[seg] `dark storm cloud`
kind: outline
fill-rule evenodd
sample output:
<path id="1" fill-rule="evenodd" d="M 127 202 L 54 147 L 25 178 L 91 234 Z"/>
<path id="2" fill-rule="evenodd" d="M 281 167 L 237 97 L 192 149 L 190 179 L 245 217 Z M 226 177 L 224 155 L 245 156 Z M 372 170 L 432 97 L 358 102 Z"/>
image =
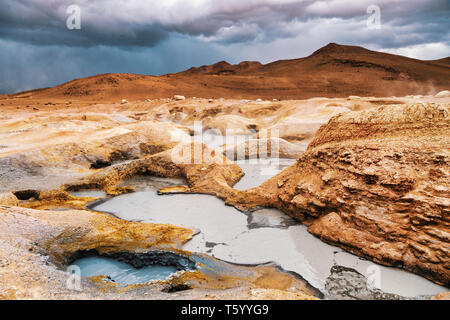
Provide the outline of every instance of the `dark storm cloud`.
<path id="1" fill-rule="evenodd" d="M 1 4 L 0 19 L 0 38 L 40 45 L 92 46 L 97 45 L 124 46 L 136 45 L 141 46 L 152 46 L 167 38 L 169 32 L 156 21 L 133 22 L 115 15 L 108 15 L 101 11 L 101 6 L 93 7 L 94 3 L 98 5 L 104 1 L 93 1 L 89 2 L 79 1 L 82 15 L 82 30 L 67 30 L 66 21 L 70 15 L 66 10 L 74 1 L 12 0 L 6 0 Z M 108 5 L 112 7 L 112 2 Z"/>
<path id="2" fill-rule="evenodd" d="M 380 5 L 382 11 L 383 24 L 396 26 L 411 25 L 416 27 L 408 32 L 422 34 L 422 38 L 447 36 L 449 24 L 449 5 L 447 0 L 426 1 L 422 0 L 412 2 L 406 0 L 388 1 L 364 0 L 360 1 L 340 0 L 317 1 L 305 0 L 275 0 L 179 1 L 146 1 L 128 0 L 110 1 L 64 0 L 58 1 L 36 0 L 4 0 L 0 14 L 0 37 L 17 41 L 45 45 L 57 44 L 75 46 L 109 45 L 114 46 L 153 46 L 168 38 L 174 33 L 200 37 L 214 41 L 227 43 L 246 42 L 253 40 L 268 41 L 281 37 L 293 37 L 291 28 L 298 20 L 307 21 L 311 28 L 323 18 L 338 18 L 346 20 L 363 19 L 367 17 L 366 8 L 372 4 Z M 76 4 L 80 7 L 82 16 L 82 29 L 78 31 L 70 31 L 66 29 L 67 9 L 72 4 Z"/>
<path id="3" fill-rule="evenodd" d="M 322 0 L 153 0 L 3 0 L 0 5 L 0 93 L 11 92 L 58 84 L 79 77 L 108 72 L 131 72 L 145 74 L 159 74 L 179 71 L 190 67 L 226 60 L 236 63 L 242 60 L 259 60 L 263 62 L 284 58 L 294 58 L 307 55 L 329 42 L 359 45 L 378 50 L 383 50 L 423 58 L 439 58 L 450 54 L 449 16 L 450 16 L 449 0 Z M 68 30 L 65 23 L 68 17 L 67 8 L 73 4 L 78 5 L 81 10 L 81 30 Z M 368 5 L 378 5 L 381 9 L 381 30 L 370 30 L 366 25 Z"/>
<path id="4" fill-rule="evenodd" d="M 38 46 L 31 44 L 26 44 L 9 41 L 0 40 L 0 90 L 0 94 L 12 93 L 42 87 L 54 86 L 74 79 L 104 73 L 124 73 L 151 74 L 155 75 L 169 73 L 187 69 L 194 65 L 211 64 L 216 62 L 223 58 L 221 53 L 204 43 L 191 40 L 177 38 L 168 40 L 154 48 L 138 47 L 132 51 L 107 46 L 83 47 Z"/>

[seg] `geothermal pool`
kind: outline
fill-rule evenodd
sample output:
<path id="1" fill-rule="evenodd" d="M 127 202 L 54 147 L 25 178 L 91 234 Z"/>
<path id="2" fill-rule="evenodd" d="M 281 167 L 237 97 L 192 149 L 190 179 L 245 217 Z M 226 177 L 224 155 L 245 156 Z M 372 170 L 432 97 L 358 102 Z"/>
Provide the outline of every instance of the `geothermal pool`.
<path id="1" fill-rule="evenodd" d="M 157 195 L 157 191 L 161 188 L 186 184 L 183 179 L 137 176 L 122 184 L 133 187 L 138 192 L 105 199 L 90 206 L 91 209 L 112 214 L 121 219 L 138 222 L 166 223 L 190 228 L 197 231 L 196 235 L 183 246 L 184 250 L 211 255 L 215 258 L 230 263 L 252 265 L 263 264 L 271 262 L 276 264 L 286 271 L 295 272 L 324 294 L 325 298 L 366 298 L 367 288 L 382 294 L 375 297 L 383 297 L 383 293 L 409 298 L 425 298 L 448 290 L 420 276 L 399 269 L 382 266 L 344 251 L 338 247 L 326 244 L 308 232 L 306 227 L 277 209 L 264 208 L 251 212 L 243 213 L 232 207 L 224 205 L 223 201 L 211 195 L 189 194 Z M 258 186 L 281 171 L 295 163 L 295 159 L 253 159 L 236 161 L 246 175 L 233 187 L 238 190 L 244 190 Z M 152 274 L 160 271 L 142 270 L 130 270 L 130 266 L 121 264 L 111 265 L 111 261 L 105 261 L 105 267 L 98 258 L 94 260 L 82 261 L 81 269 L 88 269 L 94 264 L 109 275 L 122 274 L 118 279 L 124 281 L 137 278 L 143 280 L 146 272 Z M 233 136 L 227 138 L 208 132 L 202 136 L 198 135 L 196 139 L 216 149 L 224 143 L 233 142 Z M 103 197 L 97 192 L 91 193 L 78 192 L 77 196 Z M 338 275 L 334 271 L 346 269 Z M 122 268 L 121 274 L 116 268 Z"/>
<path id="2" fill-rule="evenodd" d="M 139 222 L 165 223 L 192 228 L 199 232 L 182 248 L 189 251 L 208 254 L 218 259 L 232 263 L 253 265 L 274 262 L 285 270 L 294 272 L 302 276 L 307 282 L 327 295 L 327 288 L 334 288 L 340 284 L 331 282 L 341 281 L 331 277 L 333 267 L 340 266 L 352 269 L 351 273 L 367 281 L 375 288 L 383 292 L 410 298 L 421 298 L 442 292 L 446 289 L 417 275 L 395 268 L 385 267 L 348 253 L 337 247 L 326 244 L 309 233 L 306 228 L 282 212 L 275 209 L 261 209 L 251 212 L 243 213 L 232 207 L 225 206 L 222 200 L 210 195 L 190 194 L 158 195 L 157 190 L 162 187 L 178 185 L 185 181 L 178 179 L 167 179 L 152 177 L 136 177 L 124 183 L 135 187 L 137 192 L 108 199 L 93 205 L 91 209 L 112 214 L 122 219 Z M 239 183 L 241 188 L 256 186 L 269 178 L 260 174 L 267 166 L 254 165 L 242 166 L 247 175 Z M 112 270 L 110 265 L 104 267 L 105 272 L 110 274 L 109 270 L 117 272 L 116 268 L 122 267 L 125 274 L 130 274 L 129 267 L 115 264 Z M 97 260 L 83 262 L 81 269 L 90 268 L 91 262 L 103 269 L 101 261 Z M 284 167 L 293 161 L 284 160 Z M 131 279 L 136 274 L 131 271 Z"/>
<path id="3" fill-rule="evenodd" d="M 77 260 L 73 265 L 77 265 L 81 271 L 81 275 L 85 277 L 107 276 L 110 281 L 120 284 L 132 285 L 145 283 L 156 280 L 164 280 L 177 272 L 177 268 L 173 266 L 154 265 L 145 267 L 140 269 L 137 269 L 126 263 L 112 259 L 103 257 L 88 257 Z"/>

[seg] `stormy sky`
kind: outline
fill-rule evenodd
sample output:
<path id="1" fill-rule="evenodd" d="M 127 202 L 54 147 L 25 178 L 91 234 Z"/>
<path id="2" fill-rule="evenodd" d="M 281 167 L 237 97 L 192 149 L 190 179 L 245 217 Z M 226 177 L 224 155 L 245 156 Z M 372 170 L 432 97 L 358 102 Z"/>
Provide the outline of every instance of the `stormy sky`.
<path id="1" fill-rule="evenodd" d="M 370 49 L 395 53 L 421 59 L 436 59 L 450 56 L 450 5 L 448 0 L 324 0 L 320 1 L 304 0 L 84 0 L 1 0 L 0 8 L 0 93 L 11 93 L 41 87 L 53 86 L 73 79 L 101 73 L 117 72 L 159 75 L 224 60 L 234 64 L 244 60 L 257 60 L 265 63 L 276 60 L 302 57 L 331 42 L 364 46 Z M 376 19 L 376 12 L 367 8 L 375 6 L 380 9 L 380 25 Z M 81 29 L 67 27 L 68 22 L 72 26 L 78 22 Z"/>

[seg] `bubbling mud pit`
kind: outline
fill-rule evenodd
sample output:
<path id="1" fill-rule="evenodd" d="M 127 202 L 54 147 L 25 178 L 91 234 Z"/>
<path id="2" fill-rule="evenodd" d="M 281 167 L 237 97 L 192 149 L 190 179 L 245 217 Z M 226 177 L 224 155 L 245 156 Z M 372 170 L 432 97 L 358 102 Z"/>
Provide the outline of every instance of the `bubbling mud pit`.
<path id="1" fill-rule="evenodd" d="M 111 259 L 105 258 L 91 257 L 89 258 L 84 258 L 76 261 L 74 265 L 80 267 L 81 271 L 81 276 L 86 277 L 92 277 L 108 275 L 108 279 L 116 283 L 126 284 L 128 285 L 141 284 L 156 280 L 165 280 L 170 276 L 176 273 L 177 271 L 176 267 L 168 266 L 156 265 L 145 267 L 141 269 L 137 269 L 130 265 Z"/>
<path id="2" fill-rule="evenodd" d="M 349 298 L 378 299 L 425 298 L 441 292 L 446 289 L 421 277 L 401 270 L 377 265 L 365 259 L 352 255 L 337 247 L 330 246 L 307 232 L 307 228 L 277 209 L 263 208 L 242 213 L 233 207 L 225 206 L 222 200 L 210 195 L 194 194 L 185 194 L 157 195 L 160 189 L 187 185 L 182 179 L 174 179 L 139 176 L 123 182 L 122 186 L 133 187 L 136 192 L 119 196 L 105 200 L 90 206 L 91 210 L 109 213 L 121 219 L 137 222 L 145 222 L 169 224 L 190 228 L 199 232 L 181 248 L 188 251 L 209 254 L 218 259 L 232 263 L 247 265 L 256 265 L 271 262 L 279 265 L 282 269 L 294 272 L 300 275 L 311 285 L 324 293 L 325 297 L 341 299 Z M 244 190 L 256 187 L 295 163 L 295 159 L 270 158 L 239 160 L 234 161 L 242 168 L 245 174 L 238 183 L 233 186 L 236 190 Z M 201 141 L 213 149 L 218 149 L 223 144 L 243 137 L 230 135 L 222 136 L 218 133 L 209 131 L 202 135 Z"/>
<path id="3" fill-rule="evenodd" d="M 191 271 L 196 269 L 196 265 L 194 261 L 181 255 L 168 252 L 154 252 L 150 254 L 114 253 L 100 255 L 94 251 L 77 252 L 68 260 L 71 261 L 69 268 L 77 267 L 80 268 L 81 276 L 88 277 L 106 276 L 107 280 L 118 284 L 127 285 L 131 285 L 144 284 L 152 281 L 159 280 L 164 281 L 182 271 Z"/>
<path id="4" fill-rule="evenodd" d="M 137 222 L 145 222 L 169 224 L 195 229 L 199 232 L 181 248 L 184 250 L 208 254 L 223 261 L 245 265 L 257 265 L 273 262 L 285 270 L 297 273 L 311 285 L 321 291 L 326 298 L 343 299 L 383 299 L 428 298 L 446 289 L 416 275 L 397 269 L 381 266 L 348 253 L 341 249 L 327 244 L 307 232 L 307 228 L 277 209 L 260 209 L 243 213 L 232 207 L 225 206 L 222 200 L 210 195 L 190 194 L 158 195 L 158 189 L 182 185 L 184 180 L 176 179 L 140 176 L 125 181 L 122 185 L 133 187 L 137 192 L 102 200 L 91 205 L 90 209 L 111 214 L 121 219 Z M 267 179 L 271 177 L 261 174 L 268 166 L 243 162 L 246 174 L 240 183 L 242 187 L 252 187 L 260 184 L 262 179 Z M 82 261 L 81 268 L 87 270 L 91 269 L 93 264 L 107 271 L 110 261 Z M 280 159 L 280 171 L 293 162 L 289 159 Z M 378 282 L 369 280 L 375 276 L 380 277 Z M 148 278 L 154 272 L 149 269 Z M 124 267 L 126 273 L 133 273 Z"/>
<path id="5" fill-rule="evenodd" d="M 104 283 L 110 283 L 122 288 L 128 289 L 134 286 L 162 285 L 161 292 L 169 293 L 190 290 L 199 284 L 191 285 L 199 281 L 205 281 L 208 289 L 225 289 L 229 287 L 253 282 L 258 286 L 269 287 L 274 291 L 270 294 L 278 294 L 280 298 L 311 299 L 323 298 L 323 294 L 318 290 L 310 285 L 299 275 L 285 271 L 273 263 L 268 263 L 257 266 L 241 266 L 216 259 L 207 254 L 184 252 L 180 253 L 159 250 L 143 253 L 121 252 L 100 253 L 95 250 L 77 251 L 67 260 L 69 270 L 79 270 L 81 276 L 94 280 L 99 279 Z M 192 295 L 196 298 L 196 292 Z"/>
<path id="6" fill-rule="evenodd" d="M 413 299 L 428 298 L 447 289 L 416 275 L 400 270 L 379 265 L 346 252 L 340 248 L 329 245 L 308 233 L 307 228 L 277 209 L 262 208 L 242 213 L 233 207 L 225 206 L 222 200 L 210 195 L 196 194 L 159 194 L 159 190 L 169 188 L 187 187 L 186 180 L 178 178 L 163 178 L 147 176 L 136 176 L 123 182 L 120 187 L 131 187 L 137 191 L 107 199 L 102 191 L 84 191 L 72 192 L 72 196 L 104 198 L 88 206 L 91 210 L 110 214 L 121 219 L 135 222 L 168 224 L 197 230 L 196 235 L 181 248 L 187 251 L 207 254 L 222 261 L 242 265 L 262 265 L 273 262 L 284 270 L 300 275 L 307 283 L 321 292 L 325 298 L 340 299 Z M 176 267 L 157 264 L 136 269 L 132 265 L 109 258 L 101 257 L 88 257 L 74 262 L 81 268 L 81 275 L 89 277 L 103 275 L 113 282 L 132 285 L 155 280 L 165 280 L 178 271 Z M 239 190 L 245 190 L 256 187 L 295 163 L 295 159 L 274 158 L 258 159 L 234 159 L 245 174 L 232 188 Z M 222 136 L 216 131 L 209 131 L 194 136 L 194 140 L 198 141 L 219 152 L 223 152 L 222 145 L 248 139 L 249 135 L 232 135 Z"/>
<path id="7" fill-rule="evenodd" d="M 313 100 L 306 103 L 318 104 L 323 118 L 319 124 L 317 113 L 305 114 L 298 102 L 246 105 L 233 101 L 225 106 L 194 107 L 198 100 L 158 106 L 138 105 L 131 113 L 119 106 L 114 112 L 129 117 L 138 114 L 133 122 L 118 121 L 107 116 L 112 106 L 103 106 L 105 113 L 83 117 L 75 115 L 5 122 L 5 133 L 15 132 L 0 157 L 0 239 L 0 257 L 8 277 L 0 277 L 0 297 L 61 297 L 84 298 L 97 297 L 100 292 L 106 298 L 141 298 L 168 299 L 162 292 L 180 292 L 178 298 L 230 298 L 308 299 L 316 297 L 334 299 L 422 299 L 448 290 L 435 283 L 448 285 L 447 188 L 448 105 L 422 104 L 384 106 L 372 112 L 372 101 L 357 99 L 364 111 L 348 112 L 355 103 L 349 98 L 338 102 L 344 110 L 329 107 L 329 101 Z M 80 267 L 85 291 L 81 294 L 69 292 L 65 286 L 67 266 Z M 205 151 L 211 157 L 199 163 L 185 162 L 177 147 Z M 281 153 L 261 159 L 255 141 L 268 145 L 279 144 Z M 262 138 L 260 129 L 269 127 L 280 131 L 282 138 Z M 203 119 L 207 130 L 198 140 L 194 119 Z M 229 124 L 235 130 L 228 142 L 222 134 Z M 230 158 L 228 152 L 245 145 L 245 152 Z M 331 118 L 311 143 L 316 129 Z M 59 141 L 50 145 L 47 138 L 56 135 Z M 181 112 L 187 114 L 178 120 L 172 116 Z M 181 266 L 178 259 L 193 262 Z M 235 143 L 241 136 L 248 141 Z M 156 121 L 161 115 L 169 121 Z M 22 266 L 30 276 L 23 277 Z M 302 125 L 314 121 L 310 128 Z"/>

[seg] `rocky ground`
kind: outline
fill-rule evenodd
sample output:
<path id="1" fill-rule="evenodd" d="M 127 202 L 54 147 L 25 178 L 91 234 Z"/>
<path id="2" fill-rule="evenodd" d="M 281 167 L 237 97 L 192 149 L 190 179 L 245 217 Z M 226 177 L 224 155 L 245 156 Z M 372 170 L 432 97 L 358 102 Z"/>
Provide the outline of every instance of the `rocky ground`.
<path id="1" fill-rule="evenodd" d="M 448 287 L 450 278 L 449 161 L 450 112 L 448 98 L 427 97 L 314 99 L 301 101 L 256 101 L 189 99 L 165 99 L 89 105 L 81 101 L 25 101 L 17 97 L 2 101 L 0 117 L 0 266 L 0 297 L 8 299 L 37 298 L 115 298 L 119 299 L 234 298 L 313 299 L 315 294 L 300 279 L 269 266 L 250 268 L 237 267 L 212 275 L 187 271 L 165 283 L 119 288 L 101 279 L 83 279 L 83 292 L 74 292 L 67 289 L 65 268 L 73 253 L 95 249 L 100 253 L 148 253 L 158 249 L 189 256 L 179 250 L 180 245 L 189 240 L 194 231 L 169 225 L 142 224 L 124 221 L 86 210 L 85 205 L 94 199 L 71 196 L 70 191 L 99 188 L 111 196 L 134 190 L 121 184 L 125 179 L 142 174 L 185 178 L 188 185 L 163 189 L 161 193 L 195 192 L 213 194 L 242 210 L 261 206 L 276 207 L 309 226 L 309 231 L 324 240 L 382 264 L 404 268 Z M 261 150 L 251 143 L 226 143 L 222 153 L 212 149 L 194 137 L 200 130 L 248 136 L 264 145 L 280 145 L 280 156 L 300 159 L 297 163 L 259 187 L 244 192 L 232 188 L 244 174 L 227 151 L 241 149 L 243 158 L 257 157 Z M 178 287 L 180 283 L 189 285 L 192 290 L 167 293 L 167 288 Z M 61 208 L 72 208 L 72 211 L 57 211 Z"/>
<path id="2" fill-rule="evenodd" d="M 309 231 L 324 240 L 338 245 L 349 251 L 382 264 L 400 267 L 418 274 L 448 287 L 450 283 L 450 207 L 449 144 L 450 130 L 449 105 L 425 104 L 385 106 L 372 110 L 345 113 L 332 118 L 327 125 L 322 126 L 307 150 L 298 160 L 296 164 L 259 187 L 227 198 L 227 202 L 245 210 L 255 206 L 271 206 L 279 208 L 309 226 Z"/>
<path id="3" fill-rule="evenodd" d="M 123 253 L 142 255 L 151 255 L 155 250 L 176 254 L 189 259 L 190 254 L 177 249 L 183 243 L 189 240 L 194 231 L 169 225 L 160 225 L 129 222 L 113 218 L 107 215 L 83 211 L 46 211 L 0 206 L 0 223 L 2 245 L 0 249 L 0 298 L 5 299 L 206 299 L 211 298 L 241 299 L 264 298 L 297 299 L 315 299 L 314 292 L 295 276 L 283 273 L 271 266 L 252 268 L 226 266 L 231 270 L 213 273 L 196 270 L 182 272 L 165 281 L 157 281 L 146 285 L 120 286 L 101 277 L 83 279 L 79 288 L 67 286 L 71 276 L 66 269 L 73 255 L 95 249 L 99 254 Z"/>

